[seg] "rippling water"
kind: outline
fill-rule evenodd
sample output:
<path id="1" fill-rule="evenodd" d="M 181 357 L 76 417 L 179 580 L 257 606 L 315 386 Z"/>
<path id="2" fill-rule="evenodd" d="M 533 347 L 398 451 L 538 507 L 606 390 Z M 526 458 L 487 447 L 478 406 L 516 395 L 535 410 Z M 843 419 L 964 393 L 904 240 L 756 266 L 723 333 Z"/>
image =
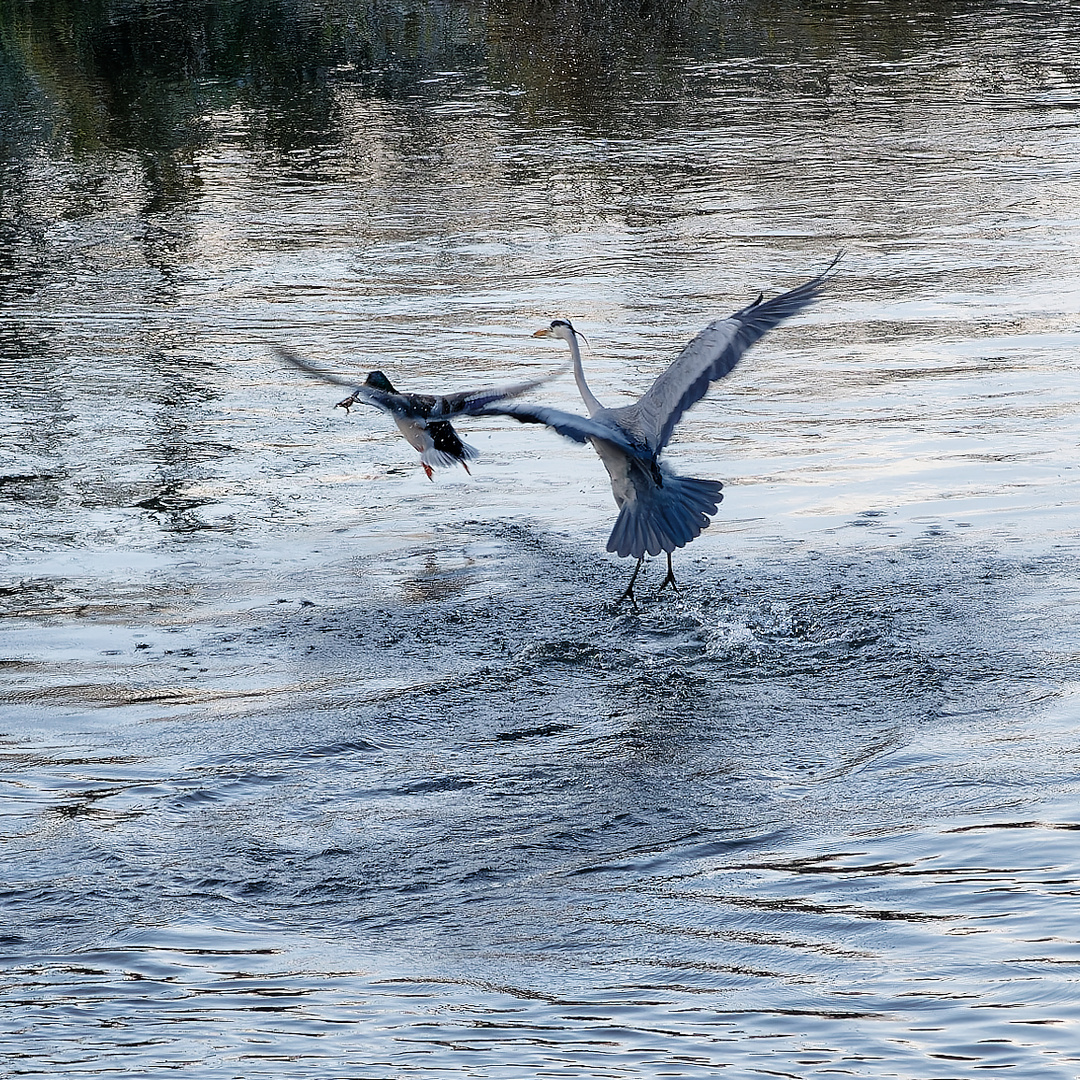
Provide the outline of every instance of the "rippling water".
<path id="1" fill-rule="evenodd" d="M 3 1075 L 263 1077 L 543 1076 L 1080 1077 L 1080 886 L 1077 421 L 1080 74 L 1071 57 L 1072 5 L 912 4 L 646 6 L 517 4 L 248 7 L 220 0 L 178 9 L 155 3 L 10 8 L 0 20 L 0 380 L 6 436 L 0 450 L 4 577 L 0 585 L 0 936 Z M 632 567 L 602 553 L 615 508 L 593 452 L 493 419 L 468 425 L 481 460 L 427 482 L 413 453 L 378 413 L 334 410 L 339 393 L 279 369 L 269 347 L 284 342 L 342 373 L 380 367 L 409 389 L 462 387 L 556 370 L 564 351 L 528 337 L 554 315 L 569 315 L 592 342 L 585 361 L 601 401 L 627 402 L 706 321 L 817 274 L 844 247 L 840 274 L 820 305 L 766 338 L 683 424 L 668 457 L 686 474 L 723 478 L 727 496 L 712 528 L 675 558 L 680 592 L 657 594 L 658 567 L 647 567 L 639 612 L 614 604 Z M 565 376 L 541 391 L 561 408 L 581 408 Z"/>

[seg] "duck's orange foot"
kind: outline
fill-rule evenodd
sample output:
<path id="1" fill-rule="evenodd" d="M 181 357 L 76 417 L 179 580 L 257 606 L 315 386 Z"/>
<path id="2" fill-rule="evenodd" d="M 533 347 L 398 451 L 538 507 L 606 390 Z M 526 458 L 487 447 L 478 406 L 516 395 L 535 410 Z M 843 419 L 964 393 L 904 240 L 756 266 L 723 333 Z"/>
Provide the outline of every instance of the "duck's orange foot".
<path id="1" fill-rule="evenodd" d="M 431 467 L 427 463 L 421 462 L 423 468 L 426 474 L 428 479 L 433 482 L 433 471 Z"/>

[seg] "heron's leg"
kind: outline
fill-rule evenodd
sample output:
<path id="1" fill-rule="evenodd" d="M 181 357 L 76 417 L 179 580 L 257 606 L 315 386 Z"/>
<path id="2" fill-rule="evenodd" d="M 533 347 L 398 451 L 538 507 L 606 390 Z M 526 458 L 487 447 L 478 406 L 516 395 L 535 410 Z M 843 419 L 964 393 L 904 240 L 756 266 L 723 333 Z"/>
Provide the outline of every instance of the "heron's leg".
<path id="1" fill-rule="evenodd" d="M 619 599 L 618 604 L 624 600 L 629 599 L 636 612 L 637 606 L 633 591 L 633 587 L 635 583 L 644 561 L 644 555 L 638 558 L 636 566 L 629 583 L 626 589 Z"/>
<path id="2" fill-rule="evenodd" d="M 673 572 L 671 552 L 667 552 L 667 574 L 660 586 L 660 591 L 670 584 L 675 591 L 679 591 L 676 583 Z"/>

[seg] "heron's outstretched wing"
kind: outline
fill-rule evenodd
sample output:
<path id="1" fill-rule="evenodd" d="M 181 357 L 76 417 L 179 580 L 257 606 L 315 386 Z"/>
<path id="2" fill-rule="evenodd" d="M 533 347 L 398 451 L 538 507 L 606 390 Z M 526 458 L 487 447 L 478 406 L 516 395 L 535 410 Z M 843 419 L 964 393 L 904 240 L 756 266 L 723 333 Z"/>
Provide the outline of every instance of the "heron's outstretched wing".
<path id="1" fill-rule="evenodd" d="M 825 271 L 813 279 L 766 302 L 761 298 L 725 319 L 714 321 L 684 347 L 670 367 L 658 377 L 650 388 L 636 404 L 615 410 L 619 421 L 657 452 L 664 447 L 683 414 L 704 396 L 712 382 L 726 375 L 734 368 L 748 348 L 768 332 L 815 301 L 828 281 L 830 272 L 843 253 L 841 251 Z"/>
<path id="2" fill-rule="evenodd" d="M 533 423 L 545 425 L 561 435 L 578 443 L 585 444 L 592 438 L 605 440 L 619 447 L 627 453 L 635 456 L 648 455 L 643 447 L 635 445 L 621 428 L 597 418 L 589 418 L 549 407 L 524 403 L 512 403 L 488 407 L 475 415 L 496 416 L 510 416 L 522 423 Z"/>
<path id="3" fill-rule="evenodd" d="M 275 351 L 282 360 L 308 375 L 332 384 L 349 387 L 352 391 L 351 400 L 365 403 L 392 414 L 411 418 L 444 419 L 460 415 L 476 415 L 496 402 L 519 396 L 557 376 L 566 366 L 551 374 L 517 383 L 438 396 L 419 394 L 392 393 L 376 389 L 333 374 L 313 365 L 288 348 L 278 346 Z"/>

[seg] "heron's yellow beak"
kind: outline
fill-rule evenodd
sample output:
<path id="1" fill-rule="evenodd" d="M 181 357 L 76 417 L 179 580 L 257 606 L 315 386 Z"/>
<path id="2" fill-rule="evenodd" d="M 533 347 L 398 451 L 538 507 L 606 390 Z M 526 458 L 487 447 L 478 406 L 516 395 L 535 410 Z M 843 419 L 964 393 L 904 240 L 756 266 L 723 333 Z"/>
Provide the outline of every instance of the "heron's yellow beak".
<path id="1" fill-rule="evenodd" d="M 535 338 L 544 338 L 553 336 L 551 328 L 547 327 L 537 331 L 531 336 Z"/>

